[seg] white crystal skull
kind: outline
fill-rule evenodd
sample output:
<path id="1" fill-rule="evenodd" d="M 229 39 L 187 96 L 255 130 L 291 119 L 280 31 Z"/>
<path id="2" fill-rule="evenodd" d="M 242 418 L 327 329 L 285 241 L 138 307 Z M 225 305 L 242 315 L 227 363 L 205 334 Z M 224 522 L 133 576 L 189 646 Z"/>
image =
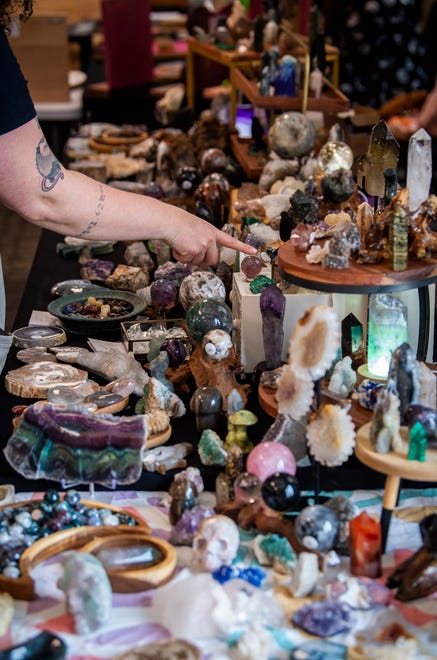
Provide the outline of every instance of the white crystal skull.
<path id="1" fill-rule="evenodd" d="M 221 566 L 231 564 L 237 553 L 239 546 L 239 530 L 237 524 L 231 519 L 226 516 L 220 514 L 204 519 L 200 524 L 193 541 L 194 559 L 194 563 L 203 570 L 210 571 L 217 571 Z"/>

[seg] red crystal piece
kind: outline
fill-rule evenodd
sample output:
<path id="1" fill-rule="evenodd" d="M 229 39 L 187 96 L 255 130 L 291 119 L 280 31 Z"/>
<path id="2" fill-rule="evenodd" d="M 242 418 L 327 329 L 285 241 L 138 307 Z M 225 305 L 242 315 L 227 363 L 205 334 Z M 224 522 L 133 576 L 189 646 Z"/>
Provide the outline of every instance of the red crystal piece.
<path id="1" fill-rule="evenodd" d="M 364 511 L 349 521 L 350 537 L 350 566 L 351 574 L 355 576 L 363 576 L 375 578 L 381 575 L 381 527 L 379 522 Z"/>

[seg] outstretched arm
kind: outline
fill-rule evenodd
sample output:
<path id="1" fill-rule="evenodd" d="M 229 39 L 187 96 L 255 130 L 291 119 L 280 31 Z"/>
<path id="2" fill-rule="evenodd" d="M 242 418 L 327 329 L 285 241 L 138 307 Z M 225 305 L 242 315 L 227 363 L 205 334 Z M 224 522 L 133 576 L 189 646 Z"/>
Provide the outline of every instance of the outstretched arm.
<path id="1" fill-rule="evenodd" d="M 123 191 L 107 186 L 84 175 L 64 168 L 54 156 L 45 139 L 37 120 L 32 120 L 20 127 L 0 136 L 0 198 L 3 203 L 33 223 L 61 234 L 99 240 L 125 240 L 160 239 L 166 241 L 172 248 L 174 257 L 183 262 L 198 265 L 203 263 L 211 265 L 218 261 L 218 247 L 223 246 L 253 254 L 257 251 L 217 229 L 212 225 L 178 207 L 164 203 L 149 197 Z"/>

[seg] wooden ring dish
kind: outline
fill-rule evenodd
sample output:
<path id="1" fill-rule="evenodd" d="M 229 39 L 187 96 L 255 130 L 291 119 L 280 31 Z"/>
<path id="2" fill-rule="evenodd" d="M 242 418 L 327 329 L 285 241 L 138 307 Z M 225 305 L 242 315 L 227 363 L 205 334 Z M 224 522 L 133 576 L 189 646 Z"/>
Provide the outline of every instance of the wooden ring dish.
<path id="1" fill-rule="evenodd" d="M 95 538 L 81 548 L 83 552 L 97 554 L 99 550 L 119 547 L 139 546 L 145 543 L 153 546 L 162 553 L 163 559 L 155 565 L 146 568 L 130 569 L 105 568 L 114 592 L 123 593 L 129 593 L 154 588 L 167 581 L 174 573 L 177 561 L 176 551 L 172 545 L 161 539 L 152 536 L 144 531 L 135 531 L 135 528 L 128 528 L 132 530 L 127 534 L 123 533 L 101 538 Z"/>
<path id="2" fill-rule="evenodd" d="M 32 600 L 36 598 L 35 587 L 31 574 L 32 569 L 38 564 L 47 559 L 67 550 L 79 549 L 97 537 L 115 536 L 119 534 L 128 535 L 138 533 L 140 529 L 142 534 L 151 534 L 150 528 L 142 517 L 129 511 L 129 515 L 136 520 L 137 526 L 121 525 L 115 526 L 86 526 L 71 528 L 50 534 L 36 541 L 23 552 L 19 560 L 19 566 L 21 574 L 19 578 L 10 578 L 0 573 L 0 591 L 6 591 L 15 598 L 21 600 Z M 80 501 L 90 508 L 107 509 L 114 513 L 121 513 L 126 514 L 125 510 L 98 502 L 85 500 Z M 8 505 L 0 507 L 0 511 L 7 507 L 19 507 L 37 503 L 43 500 L 32 500 Z"/>

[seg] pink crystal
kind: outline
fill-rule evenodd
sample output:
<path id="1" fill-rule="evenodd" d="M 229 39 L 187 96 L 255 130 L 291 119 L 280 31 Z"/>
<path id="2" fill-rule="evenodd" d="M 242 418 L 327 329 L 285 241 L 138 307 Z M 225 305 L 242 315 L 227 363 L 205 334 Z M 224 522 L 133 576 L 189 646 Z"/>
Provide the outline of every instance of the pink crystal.
<path id="1" fill-rule="evenodd" d="M 307 251 L 310 246 L 314 240 L 314 227 L 306 225 L 300 221 L 292 231 L 290 238 L 290 241 L 298 251 Z"/>
<path id="2" fill-rule="evenodd" d="M 274 473 L 279 472 L 295 475 L 296 471 L 296 462 L 293 454 L 289 448 L 285 445 L 277 442 L 265 441 L 257 445 L 249 454 L 247 458 L 246 468 L 248 472 L 257 475 L 262 482 Z"/>

